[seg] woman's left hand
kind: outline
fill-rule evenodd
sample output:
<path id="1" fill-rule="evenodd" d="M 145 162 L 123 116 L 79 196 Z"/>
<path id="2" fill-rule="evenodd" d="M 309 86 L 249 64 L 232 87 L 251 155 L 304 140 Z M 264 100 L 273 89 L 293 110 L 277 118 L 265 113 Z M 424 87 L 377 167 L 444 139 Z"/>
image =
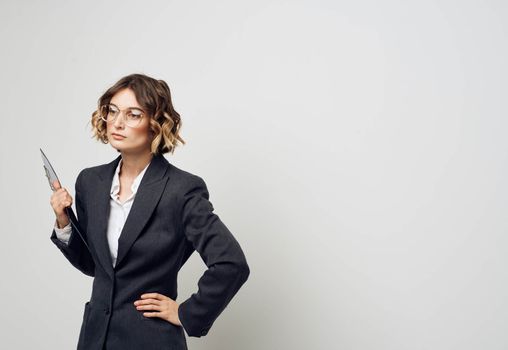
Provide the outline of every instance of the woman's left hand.
<path id="1" fill-rule="evenodd" d="M 141 295 L 141 300 L 137 300 L 133 303 L 138 311 L 147 310 L 153 310 L 159 312 L 144 312 L 142 316 L 151 317 L 158 317 L 171 323 L 178 326 L 182 326 L 182 325 L 178 316 L 178 310 L 179 304 L 175 301 L 168 297 L 159 293 L 149 293 Z"/>

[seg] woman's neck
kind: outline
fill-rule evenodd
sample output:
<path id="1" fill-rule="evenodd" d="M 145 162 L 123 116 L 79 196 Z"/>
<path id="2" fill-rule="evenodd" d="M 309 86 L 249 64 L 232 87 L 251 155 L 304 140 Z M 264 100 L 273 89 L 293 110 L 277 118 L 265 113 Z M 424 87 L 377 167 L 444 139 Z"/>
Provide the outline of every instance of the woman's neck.
<path id="1" fill-rule="evenodd" d="M 134 178 L 138 176 L 145 167 L 149 164 L 153 157 L 153 155 L 149 152 L 141 155 L 137 154 L 136 155 L 128 154 L 122 154 L 122 164 L 120 170 L 120 175 L 124 176 L 128 178 Z"/>

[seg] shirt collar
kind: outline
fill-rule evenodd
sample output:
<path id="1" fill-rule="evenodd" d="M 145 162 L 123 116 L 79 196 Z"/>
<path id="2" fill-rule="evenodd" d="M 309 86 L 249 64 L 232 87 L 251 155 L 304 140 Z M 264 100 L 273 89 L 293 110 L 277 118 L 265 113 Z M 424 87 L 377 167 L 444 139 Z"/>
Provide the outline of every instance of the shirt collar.
<path id="1" fill-rule="evenodd" d="M 119 192 L 120 187 L 119 178 L 119 174 L 122 163 L 122 159 L 121 158 L 116 168 L 112 183 L 110 194 L 116 196 Z M 134 180 L 131 186 L 132 193 L 134 194 L 136 193 L 140 183 L 147 169 L 151 162 L 150 161 L 147 165 Z"/>

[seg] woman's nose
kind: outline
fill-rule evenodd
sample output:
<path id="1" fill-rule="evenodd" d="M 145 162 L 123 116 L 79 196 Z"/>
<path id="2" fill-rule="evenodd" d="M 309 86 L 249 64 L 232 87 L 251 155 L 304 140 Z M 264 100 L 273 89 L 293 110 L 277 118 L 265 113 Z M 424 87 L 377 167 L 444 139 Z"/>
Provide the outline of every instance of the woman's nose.
<path id="1" fill-rule="evenodd" d="M 119 113 L 113 123 L 115 127 L 125 126 L 124 125 L 124 119 L 122 115 L 124 113 L 120 112 Z"/>

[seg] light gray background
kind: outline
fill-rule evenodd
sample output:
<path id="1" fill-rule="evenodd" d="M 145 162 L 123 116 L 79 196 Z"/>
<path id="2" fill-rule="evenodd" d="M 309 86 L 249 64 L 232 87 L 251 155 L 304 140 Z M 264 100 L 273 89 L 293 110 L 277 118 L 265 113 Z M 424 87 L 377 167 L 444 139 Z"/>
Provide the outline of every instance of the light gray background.
<path id="1" fill-rule="evenodd" d="M 109 162 L 117 156 L 115 149 L 91 139 L 89 118 L 99 96 L 120 77 L 137 71 L 166 81 L 172 89 L 175 107 L 183 119 L 182 136 L 188 143 L 166 158 L 173 164 L 205 178 L 216 212 L 239 240 L 251 266 L 250 278 L 204 338 L 188 338 L 189 349 L 508 349 L 507 320 L 507 145 L 507 4 L 501 1 L 223 1 L 91 2 L 51 1 L 27 3 L 10 0 L 0 2 L 1 76 L 1 214 L 3 240 L 1 246 L 1 349 L 73 349 L 76 345 L 85 302 L 89 299 L 93 280 L 72 267 L 49 239 L 55 218 L 49 203 L 51 193 L 43 173 L 39 147 L 43 148 L 73 196 L 75 178 L 82 168 Z M 205 266 L 196 252 L 180 272 L 178 302 L 193 294 Z"/>

